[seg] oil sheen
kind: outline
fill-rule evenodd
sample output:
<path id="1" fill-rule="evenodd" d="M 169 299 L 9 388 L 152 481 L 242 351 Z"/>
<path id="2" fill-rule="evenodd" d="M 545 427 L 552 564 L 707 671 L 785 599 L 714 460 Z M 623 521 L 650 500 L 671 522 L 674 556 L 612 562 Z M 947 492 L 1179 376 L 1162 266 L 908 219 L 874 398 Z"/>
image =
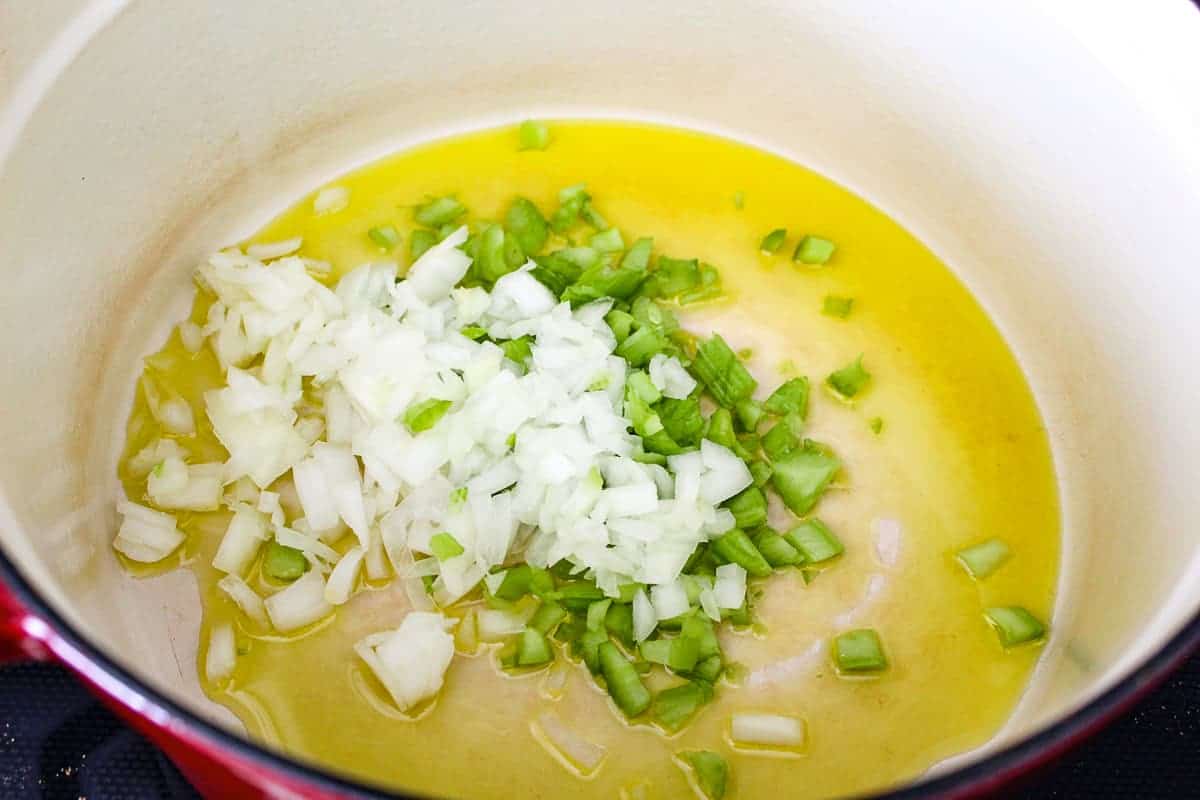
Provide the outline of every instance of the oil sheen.
<path id="1" fill-rule="evenodd" d="M 376 783 L 444 796 L 483 798 L 617 797 L 640 789 L 650 798 L 680 797 L 691 790 L 671 756 L 679 750 L 708 749 L 724 754 L 731 766 L 730 798 L 819 797 L 857 792 L 910 779 L 943 758 L 984 743 L 1012 712 L 1040 652 L 1035 646 L 1004 651 L 981 614 L 985 606 L 1019 604 L 1046 620 L 1052 610 L 1059 555 L 1058 503 L 1046 432 L 1018 364 L 976 301 L 929 251 L 881 212 L 835 184 L 782 158 L 719 138 L 668 128 L 616 123 L 566 122 L 552 125 L 552 142 L 546 151 L 518 152 L 515 129 L 495 130 L 437 142 L 381 160 L 333 182 L 351 190 L 347 209 L 318 217 L 306 197 L 252 238 L 265 243 L 302 235 L 302 255 L 331 262 L 336 275 L 383 254 L 365 233 L 374 225 L 393 224 L 406 238 L 396 252 L 406 254 L 413 207 L 431 195 L 456 194 L 475 218 L 500 219 L 513 195 L 527 196 L 548 213 L 563 186 L 585 181 L 597 207 L 625 236 L 654 235 L 657 253 L 704 259 L 720 268 L 727 298 L 683 313 L 683 324 L 697 331 L 719 330 L 735 349 L 747 348 L 763 390 L 796 373 L 815 384 L 808 428 L 844 459 L 844 474 L 817 511 L 846 543 L 846 555 L 806 585 L 795 569 L 763 582 L 754 633 L 723 632 L 723 648 L 742 667 L 690 727 L 673 738 L 621 721 L 581 664 L 558 663 L 566 685 L 554 690 L 545 672 L 514 678 L 501 674 L 489 647 L 456 657 L 437 703 L 415 721 L 399 716 L 351 651 L 358 637 L 398 625 L 409 607 L 401 589 L 366 587 L 326 623 L 291 639 L 239 632 L 239 662 L 230 684 L 205 690 L 243 719 L 250 735 L 297 756 Z M 223 382 L 211 352 L 189 354 L 174 333 L 163 350 L 147 359 L 147 371 L 188 398 L 201 430 L 182 444 L 201 461 L 225 458 L 204 420 L 202 392 Z M 218 515 L 182 515 L 190 539 L 172 566 L 187 565 L 198 578 L 206 626 L 236 618 L 209 564 L 226 521 Z M 784 713 L 804 719 L 809 737 L 802 753 L 775 757 L 736 750 L 727 738 L 730 714 L 741 711 Z M 557 761 L 532 734 L 531 721 L 547 709 L 609 753 L 598 773 L 584 780 Z M 883 637 L 892 666 L 880 678 L 840 679 L 830 665 L 828 638 L 852 627 L 874 627 Z M 839 247 L 830 264 L 816 269 L 792 264 L 789 246 L 773 257 L 759 253 L 758 241 L 777 226 L 834 240 Z M 995 535 L 1008 541 L 1015 556 L 988 580 L 977 584 L 953 560 L 953 551 Z M 851 406 L 816 388 L 828 373 L 861 355 L 873 376 L 871 387 Z M 127 457 L 159 434 L 140 390 L 128 424 Z M 844 320 L 821 313 L 827 294 L 854 298 L 853 312 Z M 130 498 L 143 499 L 146 487 L 122 463 L 121 475 Z M 210 299 L 199 293 L 191 318 L 202 323 Z"/>

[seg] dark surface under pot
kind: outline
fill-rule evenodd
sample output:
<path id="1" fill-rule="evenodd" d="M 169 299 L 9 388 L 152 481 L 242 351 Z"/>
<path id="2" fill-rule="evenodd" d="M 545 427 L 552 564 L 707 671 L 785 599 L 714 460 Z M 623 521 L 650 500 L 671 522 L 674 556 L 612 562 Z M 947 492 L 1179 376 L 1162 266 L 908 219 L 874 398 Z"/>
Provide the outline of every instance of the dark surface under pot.
<path id="1" fill-rule="evenodd" d="M 0 798 L 7 800 L 126 800 L 130 798 L 165 798 L 169 800 L 190 800 L 199 797 L 157 749 L 112 716 L 61 667 L 37 664 L 0 667 Z M 1004 795 L 1035 800 L 1043 798 L 1193 798 L 1200 783 L 1200 661 L 1198 655 L 1128 715 L 1035 778 Z"/>

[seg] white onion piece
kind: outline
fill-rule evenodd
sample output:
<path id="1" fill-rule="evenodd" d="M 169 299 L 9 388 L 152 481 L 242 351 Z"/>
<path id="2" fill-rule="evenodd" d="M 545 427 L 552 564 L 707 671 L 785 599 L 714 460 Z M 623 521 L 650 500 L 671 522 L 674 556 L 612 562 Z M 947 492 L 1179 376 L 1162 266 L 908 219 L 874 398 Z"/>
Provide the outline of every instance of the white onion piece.
<path id="1" fill-rule="evenodd" d="M 355 546 L 346 552 L 337 563 L 327 579 L 325 590 L 325 601 L 332 605 L 342 605 L 351 597 L 366 552 L 361 547 Z"/>
<path id="2" fill-rule="evenodd" d="M 318 570 L 309 570 L 290 585 L 269 597 L 264 601 L 269 618 L 274 627 L 281 632 L 287 632 L 301 628 L 313 623 L 333 612 L 333 607 L 325 599 L 325 579 Z"/>
<path id="3" fill-rule="evenodd" d="M 676 580 L 668 584 L 657 585 L 651 587 L 651 599 L 657 619 L 671 619 L 687 612 L 690 607 L 687 596 L 687 592 L 681 580 Z"/>
<path id="4" fill-rule="evenodd" d="M 636 641 L 640 642 L 648 638 L 653 632 L 658 622 L 658 617 L 652 604 L 644 589 L 639 588 L 633 599 L 633 617 L 634 633 Z"/>
<path id="5" fill-rule="evenodd" d="M 324 530 L 334 527 L 338 521 L 338 512 L 332 495 L 328 488 L 323 470 L 314 456 L 295 464 L 292 470 L 293 481 L 304 516 L 310 526 L 315 530 Z"/>
<path id="6" fill-rule="evenodd" d="M 787 716 L 767 714 L 734 714 L 731 721 L 731 737 L 736 744 L 764 747 L 795 748 L 801 747 L 804 742 L 804 725 L 801 720 Z"/>
<path id="7" fill-rule="evenodd" d="M 581 737 L 569 728 L 552 712 L 547 711 L 538 716 L 534 724 L 535 732 L 540 734 L 536 738 L 555 756 L 566 762 L 568 766 L 576 770 L 584 777 L 591 775 L 599 768 L 606 754 L 606 749 Z"/>
<path id="8" fill-rule="evenodd" d="M 196 324 L 190 321 L 179 322 L 178 329 L 180 340 L 184 348 L 190 353 L 197 353 L 203 347 L 204 339 L 204 334 L 200 327 Z"/>
<path id="9" fill-rule="evenodd" d="M 233 627 L 228 623 L 214 626 L 210 631 L 207 651 L 205 658 L 205 674 L 210 682 L 218 682 L 230 677 L 236 665 L 236 643 Z"/>
<path id="10" fill-rule="evenodd" d="M 275 541 L 284 546 L 296 549 L 306 554 L 310 554 L 328 564 L 336 563 L 340 558 L 339 553 L 317 538 L 294 529 L 283 527 L 275 527 L 274 532 Z M 300 520 L 293 524 L 299 525 Z"/>
<path id="11" fill-rule="evenodd" d="M 312 451 L 325 477 L 325 484 L 332 497 L 339 516 L 354 532 L 364 550 L 369 544 L 369 534 L 363 500 L 362 484 L 357 461 L 348 447 L 317 442 Z M 309 517 L 310 525 L 314 522 Z"/>
<path id="12" fill-rule="evenodd" d="M 429 303 L 445 298 L 466 273 L 472 260 L 457 248 L 467 240 L 468 230 L 466 226 L 462 226 L 428 250 L 409 268 L 405 282 L 415 295 L 423 301 Z"/>
<path id="13" fill-rule="evenodd" d="M 691 395 L 698 384 L 687 371 L 676 357 L 658 354 L 652 357 L 648 369 L 651 380 L 664 396 L 675 399 L 684 399 Z"/>
<path id="14" fill-rule="evenodd" d="M 714 587 L 714 594 L 716 602 L 719 608 L 732 609 L 740 608 L 743 604 L 745 596 L 747 572 L 738 564 L 727 564 L 716 567 L 716 581 Z"/>
<path id="15" fill-rule="evenodd" d="M 379 581 L 389 577 L 390 569 L 382 537 L 378 529 L 372 529 L 370 545 L 365 555 L 365 570 L 368 580 Z"/>
<path id="16" fill-rule="evenodd" d="M 253 244 L 247 247 L 246 254 L 252 258 L 262 261 L 267 261 L 289 255 L 299 250 L 303 243 L 302 237 L 295 237 L 274 242 Z"/>
<path id="17" fill-rule="evenodd" d="M 704 438 L 701 443 L 701 455 L 705 469 L 700 481 L 700 496 L 705 502 L 716 505 L 735 495 L 752 484 L 753 479 L 746 464 L 728 448 Z"/>
<path id="18" fill-rule="evenodd" d="M 269 627 L 270 623 L 264 602 L 261 596 L 240 577 L 235 574 L 227 574 L 218 581 L 218 588 L 225 592 L 242 611 L 254 622 L 264 627 Z"/>
<path id="19" fill-rule="evenodd" d="M 350 191 L 346 187 L 336 186 L 322 189 L 315 197 L 313 203 L 313 211 L 318 214 L 326 214 L 335 213 L 344 209 L 349 205 Z"/>
<path id="20" fill-rule="evenodd" d="M 223 572 L 241 575 L 255 558 L 262 544 L 268 537 L 267 521 L 262 514 L 246 509 L 240 509 L 235 512 L 228 525 L 212 562 L 214 567 Z"/>
<path id="21" fill-rule="evenodd" d="M 480 609 L 476 615 L 479 638 L 484 641 L 498 641 L 506 637 L 519 633 L 523 630 L 530 615 L 514 613 L 497 609 Z"/>
<path id="22" fill-rule="evenodd" d="M 169 458 L 186 459 L 187 453 L 175 440 L 166 438 L 159 438 L 148 444 L 128 461 L 128 467 L 134 474 L 140 477 L 147 475 L 155 466 Z"/>
<path id="23" fill-rule="evenodd" d="M 179 531 L 174 517 L 127 501 L 118 502 L 117 510 L 125 517 L 112 546 L 132 560 L 144 563 L 153 563 L 167 557 L 185 541 L 185 535 Z"/>
<path id="24" fill-rule="evenodd" d="M 716 598 L 715 590 L 711 588 L 705 588 L 700 591 L 699 598 L 700 607 L 709 618 L 718 623 L 721 621 L 721 613 L 719 604 Z"/>
<path id="25" fill-rule="evenodd" d="M 436 694 L 440 689 L 454 654 L 454 637 L 447 632 L 447 627 L 454 625 L 440 614 L 425 612 L 410 612 L 397 630 L 369 635 L 357 643 L 355 649 L 384 685 L 399 708 L 405 711 Z"/>

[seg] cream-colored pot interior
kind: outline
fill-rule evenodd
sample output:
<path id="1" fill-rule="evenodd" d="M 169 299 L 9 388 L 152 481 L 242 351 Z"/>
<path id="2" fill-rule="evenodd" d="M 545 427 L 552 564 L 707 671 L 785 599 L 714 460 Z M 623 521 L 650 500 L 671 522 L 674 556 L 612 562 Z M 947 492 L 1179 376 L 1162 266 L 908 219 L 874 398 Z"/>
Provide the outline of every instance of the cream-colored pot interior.
<path id="1" fill-rule="evenodd" d="M 652 119 L 717 131 L 790 156 L 857 191 L 904 224 L 951 265 L 991 313 L 1025 367 L 1051 436 L 1065 516 L 1063 574 L 1053 639 L 1026 700 L 1001 738 L 1026 735 L 1083 704 L 1156 651 L 1200 606 L 1195 476 L 1200 475 L 1200 312 L 1200 17 L 1186 0 L 1134 4 L 1078 2 L 647 2 L 643 0 L 422 3 L 375 0 L 341 3 L 221 0 L 193 3 L 46 0 L 0 4 L 0 525 L 4 550 L 57 608 L 118 660 L 154 686 L 203 713 L 229 719 L 200 695 L 195 679 L 196 597 L 186 573 L 144 582 L 123 577 L 108 546 L 114 528 L 115 458 L 140 357 L 154 347 L 189 293 L 191 268 L 202 253 L 240 238 L 321 180 L 393 149 L 436 135 L 531 116 L 613 116 Z"/>

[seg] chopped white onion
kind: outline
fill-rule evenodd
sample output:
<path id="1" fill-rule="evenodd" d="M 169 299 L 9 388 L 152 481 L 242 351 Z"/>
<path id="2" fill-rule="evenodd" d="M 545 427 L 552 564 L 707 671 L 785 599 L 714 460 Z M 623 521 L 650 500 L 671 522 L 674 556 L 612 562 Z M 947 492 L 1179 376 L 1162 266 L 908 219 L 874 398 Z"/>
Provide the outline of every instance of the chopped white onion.
<path id="1" fill-rule="evenodd" d="M 396 631 L 373 634 L 359 641 L 355 646 L 355 650 L 383 684 L 399 708 L 404 712 L 436 694 L 440 689 L 454 654 L 454 637 L 447 632 L 447 627 L 454 624 L 440 614 L 425 612 L 410 612 Z"/>
<path id="2" fill-rule="evenodd" d="M 721 613 L 719 604 L 716 598 L 715 589 L 709 588 L 701 589 L 698 599 L 702 610 L 709 618 L 716 622 L 721 622 Z"/>
<path id="3" fill-rule="evenodd" d="M 704 438 L 701 443 L 701 456 L 705 470 L 700 479 L 700 496 L 705 502 L 716 505 L 737 494 L 752 484 L 753 479 L 746 464 L 729 449 Z"/>
<path id="4" fill-rule="evenodd" d="M 366 551 L 356 545 L 346 552 L 341 558 L 330 574 L 325 586 L 325 601 L 334 606 L 343 604 L 351 597 Z"/>
<path id="5" fill-rule="evenodd" d="M 205 658 L 205 671 L 207 679 L 211 682 L 218 682 L 230 677 L 236 665 L 236 642 L 233 627 L 227 623 L 214 626 L 210 631 L 207 651 Z"/>
<path id="6" fill-rule="evenodd" d="M 745 569 L 736 564 L 727 564 L 716 567 L 716 581 L 714 587 L 714 595 L 718 608 L 735 609 L 742 607 L 745 597 L 747 573 Z"/>
<path id="7" fill-rule="evenodd" d="M 274 627 L 281 632 L 287 632 L 307 626 L 326 616 L 333 611 L 333 606 L 325 600 L 325 579 L 318 570 L 310 570 L 287 587 L 269 597 L 264 601 L 269 618 Z"/>
<path id="8" fill-rule="evenodd" d="M 263 598 L 239 576 L 231 573 L 224 576 L 218 581 L 218 585 L 249 618 L 259 625 L 269 628 L 270 624 Z"/>
<path id="9" fill-rule="evenodd" d="M 303 243 L 302 237 L 295 237 L 274 242 L 253 244 L 247 247 L 246 254 L 252 258 L 262 261 L 267 261 L 289 255 L 299 250 Z"/>
<path id="10" fill-rule="evenodd" d="M 220 571 L 241 576 L 256 556 L 262 543 L 268 538 L 267 521 L 263 514 L 243 508 L 237 510 L 231 519 L 212 562 L 213 566 Z"/>
<path id="11" fill-rule="evenodd" d="M 675 399 L 684 399 L 690 396 L 698 384 L 676 357 L 659 354 L 652 357 L 648 369 L 651 380 L 664 396 Z"/>
<path id="12" fill-rule="evenodd" d="M 636 641 L 640 642 L 646 639 L 652 634 L 658 623 L 658 617 L 652 604 L 644 589 L 639 588 L 634 596 L 633 605 L 633 617 L 634 633 Z"/>
<path id="13" fill-rule="evenodd" d="M 743 714 L 734 714 L 731 721 L 731 738 L 736 744 L 762 747 L 797 748 L 804 744 L 804 725 L 801 720 L 787 716 L 768 714 Z"/>
<path id="14" fill-rule="evenodd" d="M 377 528 L 372 530 L 370 544 L 365 557 L 365 570 L 367 578 L 372 581 L 380 581 L 389 577 L 390 570 L 381 534 Z"/>
<path id="15" fill-rule="evenodd" d="M 540 714 L 534 724 L 535 732 L 540 734 L 537 738 L 553 755 L 566 762 L 569 767 L 577 771 L 584 777 L 588 777 L 598 769 L 606 755 L 606 749 L 581 737 L 570 729 L 552 712 L 547 711 Z"/>
<path id="16" fill-rule="evenodd" d="M 524 628 L 529 616 L 496 609 L 480 609 L 476 615 L 479 639 L 486 641 L 498 641 L 508 636 L 520 633 Z"/>
<path id="17" fill-rule="evenodd" d="M 686 590 L 682 582 L 677 579 L 668 584 L 657 585 L 651 587 L 651 599 L 656 616 L 660 620 L 673 618 L 687 612 L 690 607 Z"/>
<path id="18" fill-rule="evenodd" d="M 183 543 L 186 537 L 179 531 L 174 517 L 127 501 L 118 502 L 117 509 L 124 518 L 112 546 L 132 560 L 145 563 L 157 562 L 168 556 Z"/>
<path id="19" fill-rule="evenodd" d="M 349 188 L 338 186 L 323 188 L 314 198 L 313 207 L 314 213 L 323 214 L 335 213 L 344 209 L 349 205 L 350 193 Z"/>

